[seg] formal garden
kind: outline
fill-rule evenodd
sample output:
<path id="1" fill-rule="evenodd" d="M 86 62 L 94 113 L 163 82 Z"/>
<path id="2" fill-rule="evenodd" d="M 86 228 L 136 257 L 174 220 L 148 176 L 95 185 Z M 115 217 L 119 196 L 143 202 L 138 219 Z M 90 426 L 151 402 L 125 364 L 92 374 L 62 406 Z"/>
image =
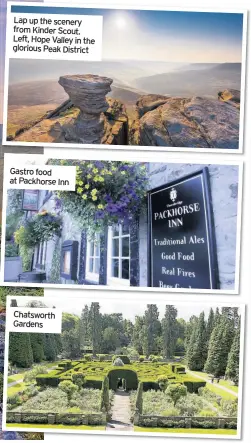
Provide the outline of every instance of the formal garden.
<path id="1" fill-rule="evenodd" d="M 240 317 L 236 308 L 211 309 L 206 320 L 204 312 L 197 317 L 193 316 L 187 321 L 177 318 L 177 309 L 170 305 L 166 305 L 164 318 L 160 321 L 157 305 L 148 305 L 143 316 L 136 316 L 134 322 L 124 318 L 121 314 L 101 314 L 99 302 L 83 308 L 80 316 L 63 313 L 62 334 L 46 334 L 10 333 L 7 414 L 7 428 L 58 429 L 107 431 L 193 433 L 233 435 L 237 433 Z"/>

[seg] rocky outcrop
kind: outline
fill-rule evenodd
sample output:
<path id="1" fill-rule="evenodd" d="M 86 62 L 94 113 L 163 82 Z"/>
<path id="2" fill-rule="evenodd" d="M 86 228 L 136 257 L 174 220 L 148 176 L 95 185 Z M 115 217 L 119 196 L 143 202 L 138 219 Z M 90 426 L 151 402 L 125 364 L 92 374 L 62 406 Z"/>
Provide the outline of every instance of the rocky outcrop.
<path id="1" fill-rule="evenodd" d="M 138 114 L 143 116 L 139 119 L 138 126 L 138 137 L 140 145 L 180 147 L 210 148 L 227 149 L 238 149 L 239 131 L 239 110 L 235 107 L 231 106 L 227 103 L 220 100 L 211 100 L 204 97 L 194 97 L 190 99 L 185 99 L 173 97 L 164 99 L 164 96 L 154 96 L 159 98 L 154 101 L 152 95 L 148 96 L 144 96 L 144 101 L 138 100 Z M 162 104 L 155 106 L 159 99 L 160 100 L 166 101 Z"/>
<path id="2" fill-rule="evenodd" d="M 127 105 L 127 109 L 122 102 L 107 95 L 111 89 L 112 79 L 100 76 L 88 74 L 89 75 L 72 75 L 60 77 L 59 82 L 70 98 L 59 106 L 46 114 L 28 128 L 22 127 L 14 137 L 15 141 L 45 143 L 61 143 L 94 144 L 176 147 L 224 149 L 238 149 L 239 144 L 240 92 L 233 89 L 223 90 L 214 98 L 200 97 L 184 98 L 153 94 L 144 95 L 137 97 L 135 105 Z"/>
<path id="3" fill-rule="evenodd" d="M 238 108 L 239 110 L 240 106 L 240 92 L 239 90 L 231 89 L 227 89 L 219 92 L 218 95 L 219 100 L 223 101 Z"/>
<path id="4" fill-rule="evenodd" d="M 113 80 L 109 78 L 100 76 L 87 74 L 88 75 L 73 75 L 61 76 L 59 79 L 59 83 L 64 89 L 69 96 L 72 104 L 81 110 L 74 124 L 74 126 L 70 125 L 69 128 L 65 127 L 67 137 L 79 143 L 100 143 L 104 133 L 105 118 L 103 113 L 107 110 L 109 106 L 106 100 L 106 94 L 111 91 L 110 85 L 112 84 Z"/>
<path id="5" fill-rule="evenodd" d="M 89 75 L 81 76 L 66 76 L 60 77 L 59 82 L 68 94 L 70 98 L 48 114 L 33 126 L 27 130 L 20 131 L 14 140 L 25 141 L 31 141 L 53 143 L 76 143 L 126 145 L 128 144 L 128 119 L 125 107 L 121 102 L 105 95 L 110 91 L 111 79 L 104 77 Z"/>

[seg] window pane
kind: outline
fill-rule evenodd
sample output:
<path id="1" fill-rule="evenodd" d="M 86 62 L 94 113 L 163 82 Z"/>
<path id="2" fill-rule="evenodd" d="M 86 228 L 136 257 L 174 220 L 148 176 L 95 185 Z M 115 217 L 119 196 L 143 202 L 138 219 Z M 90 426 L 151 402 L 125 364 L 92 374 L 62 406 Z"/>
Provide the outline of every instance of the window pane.
<path id="1" fill-rule="evenodd" d="M 95 243 L 95 254 L 94 252 L 95 257 L 99 257 L 100 253 L 99 255 L 100 245 L 99 243 Z"/>
<path id="2" fill-rule="evenodd" d="M 118 278 L 119 276 L 119 260 L 115 259 L 112 259 L 112 277 L 114 277 Z"/>
<path id="3" fill-rule="evenodd" d="M 112 233 L 113 237 L 116 236 L 120 235 L 119 234 L 119 225 L 114 225 L 112 229 Z"/>
<path id="4" fill-rule="evenodd" d="M 95 258 L 95 264 L 94 269 L 95 267 L 94 272 L 97 274 L 99 274 L 100 260 L 99 258 Z"/>
<path id="5" fill-rule="evenodd" d="M 129 224 L 124 224 L 126 225 L 122 224 L 122 233 L 123 235 L 128 234 L 129 234 Z"/>
<path id="6" fill-rule="evenodd" d="M 122 259 L 122 278 L 125 279 L 129 279 L 129 260 L 127 259 Z"/>
<path id="7" fill-rule="evenodd" d="M 117 238 L 118 239 L 113 239 L 112 242 L 112 256 L 114 257 L 118 257 L 119 255 L 119 239 Z"/>
<path id="8" fill-rule="evenodd" d="M 90 258 L 89 261 L 89 272 L 93 273 L 91 272 L 93 272 L 93 268 L 94 262 L 93 258 Z"/>
<path id="9" fill-rule="evenodd" d="M 125 257 L 129 257 L 129 237 L 123 237 L 122 240 L 122 256 Z"/>
<path id="10" fill-rule="evenodd" d="M 94 241 L 91 241 L 90 244 L 90 256 L 93 256 L 94 254 Z"/>

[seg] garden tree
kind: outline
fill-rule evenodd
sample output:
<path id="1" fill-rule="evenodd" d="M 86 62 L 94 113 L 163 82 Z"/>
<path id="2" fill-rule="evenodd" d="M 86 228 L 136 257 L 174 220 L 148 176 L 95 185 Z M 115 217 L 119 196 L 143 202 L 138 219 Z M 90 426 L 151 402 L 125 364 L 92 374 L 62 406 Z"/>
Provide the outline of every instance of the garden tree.
<path id="1" fill-rule="evenodd" d="M 44 361 L 44 345 L 43 338 L 41 333 L 31 333 L 30 335 L 30 339 L 33 357 L 34 362 L 41 362 L 43 359 Z"/>
<path id="2" fill-rule="evenodd" d="M 130 320 L 124 319 L 123 322 L 123 328 L 124 334 L 126 341 L 126 346 L 132 344 L 133 338 L 133 334 L 134 328 L 133 324 Z"/>
<path id="3" fill-rule="evenodd" d="M 185 352 L 185 348 L 184 341 L 181 337 L 177 338 L 175 349 L 175 355 L 180 356 L 184 356 Z"/>
<path id="4" fill-rule="evenodd" d="M 103 331 L 102 340 L 102 349 L 104 353 L 108 353 L 116 350 L 120 343 L 118 334 L 116 330 L 112 327 L 108 327 Z"/>
<path id="5" fill-rule="evenodd" d="M 19 367 L 28 368 L 32 365 L 33 361 L 33 356 L 30 338 L 30 333 L 20 333 L 10 332 L 9 337 L 9 360 L 11 364 Z"/>
<path id="6" fill-rule="evenodd" d="M 195 325 L 193 329 L 191 338 L 188 349 L 187 356 L 187 361 L 189 369 L 194 370 L 201 371 L 204 367 L 207 356 L 206 328 L 205 315 L 203 310 L 200 315 L 198 320 Z"/>
<path id="7" fill-rule="evenodd" d="M 55 347 L 56 353 L 57 355 L 61 353 L 62 351 L 62 347 L 61 334 L 53 334 Z"/>
<path id="8" fill-rule="evenodd" d="M 73 395 L 77 390 L 78 392 L 78 386 L 73 383 L 73 382 L 69 380 L 65 380 L 61 382 L 60 382 L 58 386 L 58 388 L 67 394 L 68 400 L 69 401 L 70 401 Z"/>
<path id="9" fill-rule="evenodd" d="M 221 315 L 218 307 L 217 306 L 214 317 L 214 322 L 213 327 L 215 327 L 218 323 L 221 317 Z"/>
<path id="10" fill-rule="evenodd" d="M 207 350 L 208 352 L 208 346 L 212 331 L 213 331 L 214 325 L 214 312 L 212 308 L 210 308 L 210 310 L 207 321 L 206 328 L 206 336 Z"/>
<path id="11" fill-rule="evenodd" d="M 210 338 L 208 350 L 208 354 L 204 369 L 206 373 L 207 372 L 212 374 L 217 377 L 225 375 L 226 368 L 228 359 L 228 355 L 230 351 L 232 345 L 234 334 L 234 329 L 233 320 L 229 319 L 227 315 L 221 315 L 214 328 Z"/>
<path id="12" fill-rule="evenodd" d="M 235 333 L 233 341 L 228 357 L 227 365 L 225 374 L 229 379 L 233 380 L 236 385 L 238 385 L 239 379 L 239 368 L 240 346 L 240 324 L 241 322 L 240 317 L 238 323 Z"/>
<path id="13" fill-rule="evenodd" d="M 67 313 L 62 313 L 62 332 L 77 328 L 78 326 L 79 321 L 79 317 L 73 314 Z"/>
<path id="14" fill-rule="evenodd" d="M 80 346 L 81 350 L 84 350 L 85 346 L 90 345 L 91 339 L 90 332 L 89 309 L 88 305 L 85 305 L 84 309 L 82 309 L 81 315 L 79 323 L 79 330 L 80 342 Z"/>
<path id="15" fill-rule="evenodd" d="M 186 396 L 187 394 L 187 388 L 186 386 L 182 384 L 172 383 L 173 384 L 168 384 L 166 389 L 165 392 L 172 400 L 174 404 L 175 407 L 176 405 L 176 404 L 181 398 Z"/>
<path id="16" fill-rule="evenodd" d="M 67 358 L 74 359 L 79 357 L 81 353 L 80 349 L 79 334 L 79 328 L 75 328 L 70 330 L 65 330 L 61 335 L 62 349 L 63 355 Z"/>
<path id="17" fill-rule="evenodd" d="M 194 330 L 195 325 L 198 320 L 198 317 L 193 315 L 194 316 L 191 316 L 189 320 L 186 324 L 185 335 L 184 343 L 186 351 L 187 354 L 187 352 L 190 344 L 193 328 Z"/>
<path id="18" fill-rule="evenodd" d="M 92 302 L 91 305 L 89 312 L 89 313 L 90 335 L 92 348 L 93 350 L 93 355 L 95 355 L 100 352 L 102 335 L 101 325 L 101 321 L 100 306 L 98 302 Z"/>
<path id="19" fill-rule="evenodd" d="M 158 309 L 156 304 L 148 304 L 144 316 L 144 324 L 143 331 L 144 329 L 143 344 L 143 350 L 144 354 L 148 357 L 151 353 L 157 353 L 157 337 L 160 335 L 161 327 L 160 323 L 158 319 L 159 315 Z"/>
<path id="20" fill-rule="evenodd" d="M 143 329 L 144 325 L 144 318 L 141 316 L 136 316 L 135 319 L 133 334 L 133 345 L 136 350 L 139 354 L 143 354 L 143 337 L 144 333 Z"/>
<path id="21" fill-rule="evenodd" d="M 55 341 L 53 334 L 49 334 L 45 333 L 47 334 L 43 334 L 43 341 L 44 355 L 46 360 L 49 361 L 55 361 L 57 356 Z"/>
<path id="22" fill-rule="evenodd" d="M 163 317 L 162 324 L 163 349 L 163 357 L 168 359 L 173 358 L 176 345 L 177 335 L 177 309 L 172 305 L 166 305 L 164 319 Z"/>
<path id="23" fill-rule="evenodd" d="M 231 320 L 232 320 L 235 327 L 237 327 L 239 319 L 238 311 L 238 307 L 222 307 L 222 315 L 228 316 L 227 317 Z"/>

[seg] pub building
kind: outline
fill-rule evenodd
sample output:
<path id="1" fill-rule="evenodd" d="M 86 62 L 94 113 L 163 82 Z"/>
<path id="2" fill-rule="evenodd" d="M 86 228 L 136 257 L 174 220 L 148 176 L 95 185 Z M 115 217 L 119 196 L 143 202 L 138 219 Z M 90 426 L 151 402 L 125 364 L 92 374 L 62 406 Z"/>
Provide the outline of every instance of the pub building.
<path id="1" fill-rule="evenodd" d="M 211 289 L 234 290 L 236 277 L 236 253 L 239 169 L 237 165 L 217 165 L 148 163 L 148 198 L 147 209 L 128 225 L 109 226 L 102 234 L 93 239 L 88 239 L 85 231 L 81 231 L 70 214 L 63 212 L 63 225 L 61 237 L 40 244 L 35 249 L 31 273 L 23 273 L 18 281 L 55 283 L 89 285 L 106 285 L 110 287 L 154 287 L 162 289 L 170 288 Z M 34 191 L 37 195 L 37 211 L 45 210 L 53 212 L 55 207 L 55 194 L 47 191 Z M 59 281 L 54 280 L 55 265 L 61 268 Z M 55 263 L 55 256 L 59 262 Z"/>

